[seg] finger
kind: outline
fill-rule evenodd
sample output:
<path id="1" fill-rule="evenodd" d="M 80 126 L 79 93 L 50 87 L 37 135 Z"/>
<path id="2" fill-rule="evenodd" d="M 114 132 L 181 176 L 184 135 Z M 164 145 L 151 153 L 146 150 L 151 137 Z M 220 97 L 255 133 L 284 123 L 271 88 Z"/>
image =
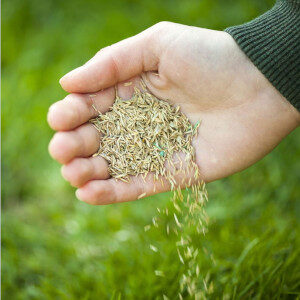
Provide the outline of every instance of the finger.
<path id="1" fill-rule="evenodd" d="M 68 181 L 69 181 L 72 186 L 79 187 L 91 180 L 108 179 L 110 176 L 108 170 L 108 164 L 106 160 L 99 156 L 94 157 L 86 158 L 76 158 L 66 165 L 62 166 L 61 172 L 63 177 Z"/>
<path id="2" fill-rule="evenodd" d="M 144 71 L 157 70 L 158 60 L 160 48 L 158 41 L 153 40 L 158 36 L 156 34 L 158 26 L 154 26 L 137 35 L 124 40 L 101 50 L 89 61 L 84 65 L 70 72 L 61 78 L 60 83 L 63 88 L 64 89 L 69 92 L 76 92 L 81 93 L 94 92 L 112 86 L 118 82 L 126 80 L 143 72 Z"/>
<path id="3" fill-rule="evenodd" d="M 81 125 L 86 122 L 90 119 L 97 116 L 99 111 L 103 113 L 107 112 L 114 102 L 115 96 L 115 89 L 112 87 L 96 93 L 92 94 L 70 94 L 64 99 L 55 103 L 50 107 L 47 118 L 49 124 L 52 129 L 60 131 L 64 131 L 73 129 Z"/>
<path id="4" fill-rule="evenodd" d="M 165 178 L 161 176 L 158 180 L 155 180 L 153 174 L 148 174 L 144 180 L 141 175 L 134 177 L 130 177 L 130 181 L 128 183 L 113 178 L 106 180 L 93 180 L 89 182 L 76 191 L 76 195 L 79 200 L 95 205 L 101 205 L 108 204 L 131 201 L 146 197 L 151 195 L 171 190 L 171 183 Z M 173 167 L 167 165 L 166 169 L 171 171 L 173 174 L 176 182 L 176 186 L 183 188 L 195 183 L 193 175 L 195 173 L 195 169 L 191 168 L 187 169 L 182 163 L 184 163 L 183 156 L 177 158 Z"/>
<path id="5" fill-rule="evenodd" d="M 161 192 L 166 191 L 170 188 L 166 181 L 163 187 L 161 182 L 156 182 L 156 189 L 154 186 L 153 177 L 148 177 L 147 183 L 144 182 L 142 176 L 132 177 L 130 182 L 128 183 L 113 178 L 106 180 L 94 180 L 90 181 L 76 191 L 76 195 L 78 199 L 87 203 L 94 205 L 103 205 L 131 201 L 144 197 L 152 195 Z"/>
<path id="6" fill-rule="evenodd" d="M 98 150 L 100 141 L 100 133 L 96 130 L 92 124 L 85 124 L 72 131 L 64 132 L 60 132 L 56 133 L 50 142 L 49 147 L 49 151 L 51 156 L 59 162 L 65 164 L 69 162 L 76 157 L 87 157 L 92 155 Z"/>

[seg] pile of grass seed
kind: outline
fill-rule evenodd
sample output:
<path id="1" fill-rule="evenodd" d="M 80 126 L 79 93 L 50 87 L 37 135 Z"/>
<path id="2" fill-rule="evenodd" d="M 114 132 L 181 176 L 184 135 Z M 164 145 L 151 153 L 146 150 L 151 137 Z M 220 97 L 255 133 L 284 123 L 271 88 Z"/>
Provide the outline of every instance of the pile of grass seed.
<path id="1" fill-rule="evenodd" d="M 193 138 L 196 134 L 199 123 L 194 126 L 190 123 L 186 116 L 180 112 L 180 107 L 175 108 L 165 101 L 159 100 L 149 93 L 140 91 L 136 88 L 131 100 L 123 100 L 117 97 L 110 111 L 105 114 L 100 115 L 91 121 L 103 136 L 97 155 L 101 156 L 107 160 L 109 164 L 109 172 L 112 177 L 127 181 L 130 175 L 134 175 L 142 174 L 145 176 L 150 172 L 154 173 L 157 180 L 160 175 L 166 177 L 171 176 L 166 172 L 165 163 L 173 164 L 172 160 L 175 153 L 184 152 L 186 156 L 186 163 L 189 164 L 194 160 L 194 150 L 191 143 Z"/>
<path id="2" fill-rule="evenodd" d="M 192 240 L 188 233 L 191 228 L 199 234 L 206 233 L 207 217 L 203 208 L 207 196 L 204 184 L 201 180 L 199 171 L 195 161 L 195 152 L 191 142 L 197 133 L 200 122 L 192 125 L 188 119 L 180 110 L 180 106 L 174 107 L 167 102 L 158 99 L 144 89 L 135 88 L 132 98 L 128 100 L 123 100 L 117 96 L 113 105 L 107 113 L 103 114 L 99 112 L 99 116 L 91 120 L 95 127 L 102 135 L 98 152 L 94 155 L 99 155 L 107 160 L 110 175 L 117 179 L 129 182 L 131 176 L 142 175 L 144 179 L 149 173 L 154 174 L 154 180 L 167 179 L 173 191 L 172 202 L 174 206 L 174 212 L 158 209 L 159 215 L 152 218 L 152 224 L 145 226 L 146 231 L 152 226 L 158 228 L 159 220 L 163 214 L 167 217 L 172 212 L 173 222 L 167 224 L 166 228 L 167 234 L 171 233 L 178 235 L 177 251 L 180 262 L 186 266 L 186 271 L 180 280 L 180 292 L 185 292 L 196 297 L 203 296 L 203 291 L 199 289 L 198 279 L 199 275 L 199 267 L 196 262 L 199 249 L 192 247 Z M 186 170 L 194 170 L 193 177 L 189 179 L 187 184 L 190 188 L 185 197 L 174 177 L 178 171 L 184 174 Z M 180 152 L 184 153 L 184 160 L 178 165 L 174 166 L 174 156 Z M 164 276 L 164 271 L 155 269 L 156 276 Z M 158 251 L 157 247 L 149 245 L 154 252 Z M 143 193 L 139 198 L 146 195 Z"/>

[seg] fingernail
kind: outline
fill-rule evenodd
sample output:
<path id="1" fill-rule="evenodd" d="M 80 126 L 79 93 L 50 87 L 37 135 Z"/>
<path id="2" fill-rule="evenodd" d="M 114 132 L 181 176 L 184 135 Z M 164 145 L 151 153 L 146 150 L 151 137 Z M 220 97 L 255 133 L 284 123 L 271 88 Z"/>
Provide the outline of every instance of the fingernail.
<path id="1" fill-rule="evenodd" d="M 59 79 L 59 84 L 62 85 L 62 82 L 65 76 L 63 76 L 63 77 Z"/>
<path id="2" fill-rule="evenodd" d="M 52 111 L 53 111 L 55 104 L 55 103 L 51 105 L 50 106 L 48 110 L 48 114 L 49 113 Z"/>
<path id="3" fill-rule="evenodd" d="M 53 122 L 53 116 L 54 104 L 52 104 L 49 108 L 47 114 L 47 119 L 48 123 L 52 129 L 52 122 L 53 124 L 52 120 Z"/>
<path id="4" fill-rule="evenodd" d="M 77 199 L 80 201 L 85 202 L 81 199 L 80 195 L 80 191 L 78 188 L 75 193 Z"/>
<path id="5" fill-rule="evenodd" d="M 70 76 L 73 71 L 71 71 L 69 72 L 62 77 L 61 77 L 59 81 L 60 85 L 62 85 L 63 81 L 68 77 Z"/>
<path id="6" fill-rule="evenodd" d="M 77 68 L 73 70 L 72 70 L 66 74 L 62 77 L 60 78 L 59 82 L 61 85 L 63 81 L 68 77 L 70 77 L 76 73 L 77 70 L 78 72 L 78 69 L 82 68 L 80 67 Z"/>

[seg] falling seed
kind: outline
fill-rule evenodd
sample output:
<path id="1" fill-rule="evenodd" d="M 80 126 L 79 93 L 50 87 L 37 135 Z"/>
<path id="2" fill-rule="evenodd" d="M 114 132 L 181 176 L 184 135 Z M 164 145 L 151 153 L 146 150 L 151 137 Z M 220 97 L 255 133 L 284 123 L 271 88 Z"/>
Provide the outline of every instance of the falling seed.
<path id="1" fill-rule="evenodd" d="M 144 226 L 144 231 L 146 232 L 151 229 L 151 225 L 148 225 Z"/>
<path id="2" fill-rule="evenodd" d="M 174 218 L 176 223 L 178 227 L 182 227 L 181 226 L 180 222 L 179 222 L 177 217 L 175 213 L 174 214 Z"/>
<path id="3" fill-rule="evenodd" d="M 179 249 L 177 249 L 178 255 L 180 260 L 182 264 L 185 264 L 183 259 L 180 253 Z"/>
<path id="4" fill-rule="evenodd" d="M 138 196 L 138 199 L 140 199 L 146 196 L 146 193 L 145 192 L 141 194 Z"/>
<path id="5" fill-rule="evenodd" d="M 180 213 L 181 213 L 181 210 L 179 206 L 175 201 L 173 204 L 176 210 Z"/>
<path id="6" fill-rule="evenodd" d="M 153 216 L 152 221 L 153 225 L 156 227 L 158 227 L 157 221 L 155 216 L 154 218 Z"/>
<path id="7" fill-rule="evenodd" d="M 150 249 L 155 252 L 158 252 L 158 248 L 150 244 Z"/>
<path id="8" fill-rule="evenodd" d="M 159 270 L 156 270 L 154 271 L 156 276 L 164 277 L 165 276 L 163 271 Z"/>
<path id="9" fill-rule="evenodd" d="M 196 234 L 205 234 L 208 218 L 203 209 L 204 205 L 207 200 L 207 193 L 195 160 L 195 150 L 192 144 L 193 139 L 197 136 L 200 121 L 196 122 L 194 126 L 180 110 L 180 106 L 174 107 L 166 101 L 158 99 L 146 91 L 145 84 L 141 82 L 142 91 L 134 86 L 134 92 L 131 99 L 125 100 L 118 97 L 116 89 L 116 100 L 108 112 L 104 114 L 97 110 L 96 105 L 92 105 L 98 116 L 90 121 L 102 136 L 98 150 L 94 155 L 103 157 L 108 162 L 108 171 L 111 177 L 126 183 L 130 182 L 131 177 L 140 177 L 146 185 L 146 177 L 149 173 L 154 178 L 153 191 L 156 192 L 156 182 L 158 187 L 171 187 L 173 208 L 170 214 L 174 216 L 174 221 L 169 220 L 169 208 L 158 210 L 159 215 L 152 218 L 152 225 L 146 225 L 143 230 L 148 231 L 154 227 L 158 229 L 164 220 L 168 219 L 166 230 L 167 234 L 174 232 L 178 239 L 176 243 L 179 259 L 184 265 L 184 273 L 180 280 L 180 292 L 186 292 L 198 299 L 199 291 L 196 284 L 200 271 L 197 262 L 198 248 L 194 249 L 192 245 L 192 238 L 186 233 L 192 230 Z M 190 189 L 186 188 L 187 193 L 183 194 L 180 188 L 180 182 L 176 181 L 176 175 L 179 171 L 183 178 L 181 186 L 187 183 Z M 180 152 L 184 154 L 184 158 L 179 158 L 179 167 L 172 159 Z M 165 276 L 163 270 L 155 270 L 155 276 Z M 151 251 L 158 252 L 157 247 L 150 245 Z M 143 198 L 147 193 L 138 194 L 138 199 Z M 125 82 L 123 86 L 130 86 L 133 82 Z M 188 181 L 186 179 L 187 173 L 191 174 Z M 93 102 L 94 95 L 89 96 Z M 167 164 L 170 169 L 165 169 Z M 181 293 L 178 298 L 182 299 Z"/>

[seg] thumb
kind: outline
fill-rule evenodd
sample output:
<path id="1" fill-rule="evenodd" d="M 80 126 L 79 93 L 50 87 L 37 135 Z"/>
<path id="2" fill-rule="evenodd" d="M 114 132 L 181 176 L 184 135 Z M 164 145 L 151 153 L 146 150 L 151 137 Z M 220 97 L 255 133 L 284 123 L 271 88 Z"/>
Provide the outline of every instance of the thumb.
<path id="1" fill-rule="evenodd" d="M 129 38 L 100 50 L 95 56 L 84 65 L 73 70 L 65 75 L 60 79 L 60 83 L 63 89 L 71 93 L 84 93 L 95 92 L 113 85 L 118 82 L 126 80 L 139 74 L 145 71 L 156 71 L 158 63 L 158 48 L 159 50 L 158 39 L 154 42 L 155 36 L 155 25 L 137 35 Z"/>

